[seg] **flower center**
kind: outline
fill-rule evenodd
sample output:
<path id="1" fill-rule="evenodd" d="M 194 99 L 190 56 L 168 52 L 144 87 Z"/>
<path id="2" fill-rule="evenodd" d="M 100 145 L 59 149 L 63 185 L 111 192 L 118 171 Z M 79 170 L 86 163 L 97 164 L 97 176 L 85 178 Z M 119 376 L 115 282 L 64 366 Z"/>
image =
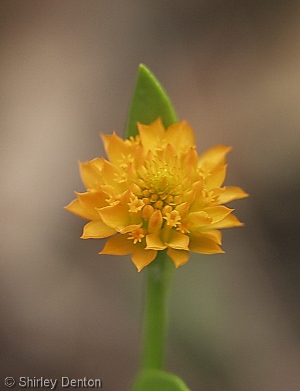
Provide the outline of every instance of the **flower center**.
<path id="1" fill-rule="evenodd" d="M 161 170 L 154 172 L 150 180 L 151 183 L 150 188 L 154 190 L 155 190 L 156 193 L 160 193 L 165 192 L 168 188 L 174 184 L 175 179 L 170 173 L 167 167 L 166 167 Z"/>
<path id="2" fill-rule="evenodd" d="M 181 202 L 181 198 L 182 187 L 179 183 L 179 178 L 176 167 L 169 167 L 166 163 L 154 160 L 154 161 L 147 164 L 147 170 L 143 177 L 142 196 L 142 200 L 145 205 L 151 205 L 155 209 L 163 210 L 163 212 L 170 212 L 173 206 Z"/>
<path id="3" fill-rule="evenodd" d="M 136 224 L 140 223 L 140 218 L 142 219 L 141 228 L 132 231 L 129 237 L 136 244 L 141 242 L 144 238 L 145 232 L 150 233 L 157 232 L 157 230 L 163 229 L 166 235 L 171 230 L 176 230 L 182 232 L 187 232 L 183 219 L 187 212 L 188 205 L 185 195 L 189 189 L 189 179 L 185 169 L 185 165 L 182 166 L 182 160 L 174 153 L 162 153 L 159 149 L 154 152 L 149 152 L 141 165 L 137 164 L 134 181 L 134 185 L 131 185 L 131 195 L 127 203 L 131 217 Z M 128 170 L 129 175 L 133 174 Z"/>
<path id="4" fill-rule="evenodd" d="M 147 186 L 151 193 L 158 193 L 156 194 L 166 193 L 170 192 L 171 189 L 177 185 L 179 179 L 178 176 L 177 168 L 169 165 L 165 162 L 159 159 L 154 157 L 153 161 L 148 161 L 146 165 L 147 172 L 144 179 Z"/>

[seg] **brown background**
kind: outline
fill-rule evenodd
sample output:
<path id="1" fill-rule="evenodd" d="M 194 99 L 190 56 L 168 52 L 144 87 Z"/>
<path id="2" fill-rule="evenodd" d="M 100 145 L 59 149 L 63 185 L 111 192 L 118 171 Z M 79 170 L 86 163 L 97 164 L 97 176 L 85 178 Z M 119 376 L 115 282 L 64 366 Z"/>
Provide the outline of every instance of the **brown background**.
<path id="1" fill-rule="evenodd" d="M 5 376 L 84 377 L 101 378 L 106 391 L 127 391 L 138 366 L 144 273 L 138 274 L 129 258 L 105 257 L 97 254 L 104 244 L 100 241 L 83 241 L 79 239 L 84 221 L 64 211 L 62 207 L 74 199 L 73 190 L 83 191 L 76 160 L 87 160 L 104 155 L 98 132 L 122 134 L 139 62 L 147 64 L 163 84 L 171 97 L 180 119 L 187 119 L 196 131 L 199 152 L 218 143 L 234 146 L 229 158 L 228 184 L 241 186 L 252 195 L 249 199 L 232 204 L 245 227 L 226 231 L 224 237 L 225 255 L 193 256 L 188 264 L 176 270 L 172 296 L 167 368 L 181 376 L 193 391 L 296 391 L 300 389 L 299 308 L 300 280 L 298 246 L 299 241 L 300 55 L 300 9 L 298 1 L 233 1 L 60 0 L 2 0 L 0 4 L 1 162 L 1 250 L 1 322 L 1 385 Z"/>

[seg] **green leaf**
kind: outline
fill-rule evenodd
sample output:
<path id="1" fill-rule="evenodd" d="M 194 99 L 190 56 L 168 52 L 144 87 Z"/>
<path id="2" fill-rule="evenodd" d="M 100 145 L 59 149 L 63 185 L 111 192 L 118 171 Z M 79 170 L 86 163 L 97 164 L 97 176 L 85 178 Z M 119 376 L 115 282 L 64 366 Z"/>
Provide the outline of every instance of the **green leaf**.
<path id="1" fill-rule="evenodd" d="M 155 370 L 149 369 L 140 372 L 133 385 L 130 391 L 190 391 L 181 379 L 177 376 L 173 374 L 160 370 Z"/>
<path id="2" fill-rule="evenodd" d="M 174 123 L 178 122 L 178 119 L 173 107 L 168 96 L 156 78 L 146 66 L 142 64 L 140 64 L 137 78 L 127 121 L 125 134 L 127 138 L 137 135 L 137 122 L 148 125 L 160 117 L 162 120 L 165 127 L 168 127 Z"/>

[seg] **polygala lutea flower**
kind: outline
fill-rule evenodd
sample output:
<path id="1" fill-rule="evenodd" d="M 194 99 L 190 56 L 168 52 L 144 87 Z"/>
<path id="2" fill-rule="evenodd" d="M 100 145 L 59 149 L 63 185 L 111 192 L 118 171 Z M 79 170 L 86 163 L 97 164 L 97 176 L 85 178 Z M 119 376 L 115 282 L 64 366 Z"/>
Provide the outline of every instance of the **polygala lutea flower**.
<path id="1" fill-rule="evenodd" d="M 240 187 L 222 187 L 226 174 L 226 166 L 225 157 L 232 148 L 221 145 L 213 147 L 198 157 L 195 147 L 195 138 L 193 130 L 185 121 L 174 124 L 166 129 L 159 118 L 150 125 L 137 124 L 139 133 L 136 137 L 124 140 L 115 134 L 102 136 L 108 159 L 98 158 L 80 164 L 81 176 L 87 191 L 83 193 L 76 193 L 77 198 L 65 208 L 71 212 L 90 221 L 84 227 L 82 238 L 109 238 L 100 254 L 126 255 L 131 254 L 132 260 L 139 271 L 155 259 L 157 252 L 166 249 L 169 256 L 177 267 L 189 261 L 189 251 L 206 254 L 221 253 L 221 233 L 219 229 L 244 225 L 232 214 L 233 210 L 223 205 L 233 200 L 248 197 Z"/>

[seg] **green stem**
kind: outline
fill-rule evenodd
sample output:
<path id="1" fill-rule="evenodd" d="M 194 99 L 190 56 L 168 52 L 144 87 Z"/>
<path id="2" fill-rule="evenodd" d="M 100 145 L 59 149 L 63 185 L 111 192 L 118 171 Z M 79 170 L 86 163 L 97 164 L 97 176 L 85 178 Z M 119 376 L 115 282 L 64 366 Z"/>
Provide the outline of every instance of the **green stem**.
<path id="1" fill-rule="evenodd" d="M 144 342 L 142 356 L 142 369 L 163 369 L 164 357 L 164 349 L 166 336 L 167 318 L 168 313 L 167 308 L 168 294 L 172 271 L 172 262 L 165 251 L 158 251 L 158 254 L 155 260 L 146 267 L 147 277 L 147 283 L 146 302 L 144 322 L 144 335 L 143 333 Z"/>

